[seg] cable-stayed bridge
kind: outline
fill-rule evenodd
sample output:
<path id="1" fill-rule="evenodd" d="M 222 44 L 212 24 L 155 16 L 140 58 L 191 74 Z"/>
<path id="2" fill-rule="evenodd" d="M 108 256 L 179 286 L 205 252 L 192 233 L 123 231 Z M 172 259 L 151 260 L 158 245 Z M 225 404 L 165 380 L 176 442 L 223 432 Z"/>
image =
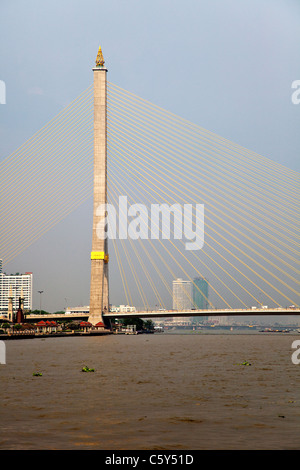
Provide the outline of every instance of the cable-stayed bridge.
<path id="1" fill-rule="evenodd" d="M 211 317 L 211 318 L 223 316 L 245 316 L 250 317 L 254 315 L 257 316 L 268 316 L 279 315 L 298 316 L 300 313 L 300 308 L 256 308 L 254 313 L 254 309 L 246 309 L 239 308 L 235 309 L 194 309 L 178 311 L 160 309 L 162 310 L 126 312 L 110 312 L 104 315 L 106 318 L 115 320 L 127 318 L 152 318 L 156 319 L 160 318 L 165 319 L 171 317 L 171 318 L 184 317 Z M 56 321 L 73 320 L 79 320 L 86 321 L 90 318 L 88 313 L 58 314 L 34 314 L 26 316 L 26 321 L 32 321 L 36 322 L 42 320 Z"/>
<path id="2" fill-rule="evenodd" d="M 161 312 L 170 310 L 172 295 L 172 280 L 179 277 L 192 281 L 198 277 L 207 279 L 209 294 L 206 299 L 209 309 L 208 314 L 218 311 L 220 315 L 251 314 L 299 314 L 298 309 L 287 309 L 292 305 L 299 306 L 299 174 L 267 158 L 240 146 L 157 106 L 108 81 L 107 88 L 107 165 L 108 203 L 115 209 L 117 235 L 109 240 L 110 303 L 117 297 L 125 304 L 139 306 L 138 313 L 162 316 Z M 1 186 L 1 212 L 0 257 L 6 265 L 93 195 L 93 137 L 94 133 L 93 90 L 92 84 L 83 93 L 46 125 L 0 164 Z M 204 206 L 203 245 L 198 249 L 186 250 L 187 244 L 196 233 L 195 208 L 197 204 Z M 153 206 L 160 209 L 171 208 L 169 225 L 151 217 Z M 126 197 L 126 227 L 118 209 Z M 262 312 L 251 310 L 252 306 L 268 305 L 269 309 Z M 193 308 L 180 314 L 191 316 L 196 314 Z M 189 207 L 189 214 L 182 210 Z"/>

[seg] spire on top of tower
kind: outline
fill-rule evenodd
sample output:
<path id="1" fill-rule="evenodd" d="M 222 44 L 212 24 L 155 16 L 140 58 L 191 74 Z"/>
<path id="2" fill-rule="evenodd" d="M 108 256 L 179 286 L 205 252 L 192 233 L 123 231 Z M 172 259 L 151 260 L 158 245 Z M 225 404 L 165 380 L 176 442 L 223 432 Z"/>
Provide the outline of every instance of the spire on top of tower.
<path id="1" fill-rule="evenodd" d="M 96 66 L 99 67 L 103 67 L 105 62 L 104 61 L 104 60 L 101 47 L 100 45 L 98 52 L 96 60 Z"/>

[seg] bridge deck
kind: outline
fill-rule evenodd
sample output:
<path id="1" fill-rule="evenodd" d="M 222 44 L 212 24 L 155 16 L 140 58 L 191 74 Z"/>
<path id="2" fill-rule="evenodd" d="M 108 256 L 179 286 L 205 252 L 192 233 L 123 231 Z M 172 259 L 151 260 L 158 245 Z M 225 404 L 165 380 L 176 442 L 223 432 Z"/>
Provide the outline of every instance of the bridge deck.
<path id="1" fill-rule="evenodd" d="M 178 317 L 207 316 L 211 317 L 218 316 L 241 316 L 274 315 L 300 315 L 300 308 L 293 309 L 291 308 L 270 308 L 268 309 L 264 308 L 248 309 L 216 309 L 190 310 L 178 311 L 170 310 L 148 311 L 126 312 L 111 312 L 104 315 L 107 317 L 113 317 L 117 318 L 132 317 L 148 318 L 153 317 Z"/>
<path id="2" fill-rule="evenodd" d="M 300 315 L 300 309 L 298 308 L 261 308 L 251 309 L 253 308 L 245 309 L 215 309 L 193 310 L 176 311 L 172 310 L 161 310 L 129 312 L 110 312 L 105 314 L 104 316 L 110 318 L 124 318 L 128 317 L 151 318 L 174 317 L 184 317 L 203 316 L 207 317 L 232 316 L 249 316 L 282 315 L 295 316 Z M 30 322 L 31 320 L 37 322 L 41 320 L 62 320 L 73 319 L 88 320 L 89 315 L 86 313 L 76 313 L 72 314 L 59 314 L 37 315 L 26 315 L 26 320 Z"/>

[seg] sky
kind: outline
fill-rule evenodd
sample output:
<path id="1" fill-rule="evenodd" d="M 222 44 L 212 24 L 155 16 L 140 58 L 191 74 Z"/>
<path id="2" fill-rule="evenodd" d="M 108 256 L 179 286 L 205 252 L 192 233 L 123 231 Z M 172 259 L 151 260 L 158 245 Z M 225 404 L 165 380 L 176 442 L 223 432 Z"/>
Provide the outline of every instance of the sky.
<path id="1" fill-rule="evenodd" d="M 93 82 L 92 72 L 99 45 L 102 47 L 109 81 L 221 136 L 269 158 L 293 170 L 299 171 L 300 140 L 299 135 L 300 105 L 292 102 L 292 83 L 300 78 L 300 2 L 296 0 L 160 0 L 88 0 L 84 2 L 77 0 L 0 0 L 0 80 L 5 83 L 5 104 L 0 103 L 0 162 L 54 117 Z M 88 229 L 92 217 L 90 203 L 87 202 L 4 268 L 8 272 L 34 272 L 33 307 L 39 308 L 39 290 L 44 290 L 42 308 L 49 311 L 61 310 L 67 306 L 87 305 L 89 301 L 90 262 L 87 255 L 91 248 L 85 246 L 84 228 Z M 66 241 L 69 233 L 73 236 Z"/>

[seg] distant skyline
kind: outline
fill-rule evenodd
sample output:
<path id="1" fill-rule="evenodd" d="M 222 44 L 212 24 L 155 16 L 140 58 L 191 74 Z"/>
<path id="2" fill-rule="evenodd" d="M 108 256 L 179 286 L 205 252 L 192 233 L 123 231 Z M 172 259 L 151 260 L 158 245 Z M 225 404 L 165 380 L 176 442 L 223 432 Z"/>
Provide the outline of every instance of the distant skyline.
<path id="1" fill-rule="evenodd" d="M 141 2 L 137 0 L 88 1 L 70 0 L 39 1 L 3 0 L 0 5 L 0 82 L 5 85 L 5 100 L 0 96 L 0 162 L 9 155 L 54 117 L 93 82 L 92 70 L 100 44 L 108 71 L 108 80 L 137 95 L 196 124 L 293 170 L 299 171 L 300 140 L 299 135 L 300 105 L 292 101 L 292 83 L 300 79 L 300 27 L 300 2 L 296 0 L 279 1 L 269 0 L 189 0 L 182 2 L 175 0 L 157 0 Z M 91 219 L 92 215 L 91 201 L 88 201 L 3 268 L 4 273 L 33 272 L 33 308 L 39 308 L 40 297 L 37 290 L 43 290 L 42 308 L 51 312 L 78 305 L 89 305 Z M 111 303 L 126 303 L 125 299 L 119 302 L 112 297 Z M 73 236 L 65 243 L 69 232 Z"/>

